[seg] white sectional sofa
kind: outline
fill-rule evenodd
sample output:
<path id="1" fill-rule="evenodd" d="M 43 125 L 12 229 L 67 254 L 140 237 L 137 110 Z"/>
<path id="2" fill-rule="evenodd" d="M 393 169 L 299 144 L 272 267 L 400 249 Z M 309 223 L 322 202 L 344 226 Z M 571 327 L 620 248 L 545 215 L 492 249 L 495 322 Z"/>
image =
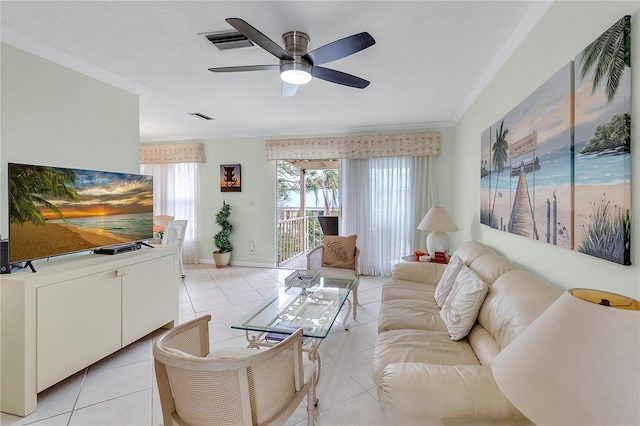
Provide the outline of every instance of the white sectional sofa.
<path id="1" fill-rule="evenodd" d="M 434 294 L 447 265 L 419 262 L 397 264 L 390 281 L 384 284 L 378 326 L 379 333 L 373 359 L 373 379 L 377 387 L 379 404 L 389 424 L 405 425 L 412 424 L 477 423 L 528 423 L 527 419 L 511 404 L 498 387 L 493 377 L 491 367 L 493 358 L 513 340 L 561 295 L 562 291 L 543 279 L 523 269 L 513 262 L 480 243 L 471 241 L 462 244 L 452 256 L 459 256 L 466 266 L 488 285 L 488 292 L 482 303 L 476 320 L 467 336 L 457 341 L 452 340 L 446 324 L 441 318 Z"/>

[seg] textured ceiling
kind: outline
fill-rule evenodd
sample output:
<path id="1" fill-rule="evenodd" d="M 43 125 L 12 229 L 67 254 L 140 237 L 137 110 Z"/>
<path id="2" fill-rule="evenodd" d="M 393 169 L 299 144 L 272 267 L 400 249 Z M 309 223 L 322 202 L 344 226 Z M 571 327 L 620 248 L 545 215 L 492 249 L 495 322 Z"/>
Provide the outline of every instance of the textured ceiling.
<path id="1" fill-rule="evenodd" d="M 256 2 L 240 1 L 4 1 L 0 2 L 2 41 L 64 65 L 140 95 L 140 132 L 142 141 L 234 137 L 303 135 L 448 126 L 455 123 L 514 48 L 549 7 L 550 2 L 516 1 L 313 1 Z M 362 31 L 368 31 L 376 41 L 375 45 L 354 55 L 323 65 L 372 81 L 363 91 L 315 79 L 299 89 L 295 97 L 281 98 L 281 82 L 277 71 L 213 74 L 206 68 L 238 65 L 277 64 L 277 58 L 257 47 L 220 52 L 199 33 L 233 29 L 224 21 L 229 17 L 242 18 L 280 45 L 282 33 L 293 30 L 306 32 L 311 38 L 309 50 Z M 215 118 L 207 123 L 187 114 L 195 111 Z"/>

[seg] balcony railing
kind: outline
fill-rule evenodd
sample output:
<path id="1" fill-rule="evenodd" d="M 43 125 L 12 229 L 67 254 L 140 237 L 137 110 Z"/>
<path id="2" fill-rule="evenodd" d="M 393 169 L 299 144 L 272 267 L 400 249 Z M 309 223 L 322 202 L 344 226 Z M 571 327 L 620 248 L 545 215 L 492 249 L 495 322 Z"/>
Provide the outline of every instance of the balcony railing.
<path id="1" fill-rule="evenodd" d="M 278 265 L 323 244 L 323 234 L 317 218 L 317 216 L 296 217 L 298 210 L 280 210 L 279 219 L 277 226 L 278 250 Z"/>

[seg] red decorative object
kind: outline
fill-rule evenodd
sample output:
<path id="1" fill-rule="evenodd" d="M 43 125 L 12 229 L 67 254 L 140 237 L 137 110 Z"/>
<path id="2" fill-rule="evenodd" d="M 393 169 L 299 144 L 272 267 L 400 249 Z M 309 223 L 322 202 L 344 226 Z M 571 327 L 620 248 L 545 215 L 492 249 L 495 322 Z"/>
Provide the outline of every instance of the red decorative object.
<path id="1" fill-rule="evenodd" d="M 432 257 L 432 262 L 436 263 L 440 263 L 444 264 L 448 263 L 448 260 L 446 256 L 446 252 L 438 252 L 436 251 L 433 258 Z"/>

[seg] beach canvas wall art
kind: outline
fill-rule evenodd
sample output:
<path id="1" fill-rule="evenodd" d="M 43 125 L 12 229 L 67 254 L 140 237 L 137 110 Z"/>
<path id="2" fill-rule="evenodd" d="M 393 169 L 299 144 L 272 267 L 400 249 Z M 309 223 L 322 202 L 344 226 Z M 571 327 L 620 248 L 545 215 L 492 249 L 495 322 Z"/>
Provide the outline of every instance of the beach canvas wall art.
<path id="1" fill-rule="evenodd" d="M 146 240 L 153 237 L 153 178 L 150 176 L 9 163 L 9 216 L 10 262 L 17 262 L 81 251 L 128 242 Z"/>
<path id="2" fill-rule="evenodd" d="M 494 228 L 564 247 L 624 265 L 630 265 L 631 123 L 631 17 L 626 15 L 609 28 L 531 95 L 488 130 L 481 134 L 481 222 Z M 487 196 L 491 207 L 486 214 Z M 487 174 L 485 164 L 492 165 Z"/>
<path id="3" fill-rule="evenodd" d="M 483 156 L 481 161 L 490 165 L 490 169 L 482 184 L 482 199 L 490 198 L 490 208 L 484 223 L 494 228 L 566 248 L 572 248 L 572 157 L 571 153 L 572 137 L 572 63 L 569 63 L 496 123 L 481 135 Z M 490 139 L 490 159 L 485 155 L 487 132 Z"/>
<path id="4" fill-rule="evenodd" d="M 228 164 L 226 165 L 220 165 L 220 184 L 221 192 L 241 192 L 241 164 Z"/>
<path id="5" fill-rule="evenodd" d="M 576 251 L 588 254 L 617 263 L 630 265 L 630 256 L 631 156 L 630 149 L 631 103 L 631 75 L 630 42 L 631 16 L 625 16 L 617 22 L 575 57 L 575 203 Z"/>

